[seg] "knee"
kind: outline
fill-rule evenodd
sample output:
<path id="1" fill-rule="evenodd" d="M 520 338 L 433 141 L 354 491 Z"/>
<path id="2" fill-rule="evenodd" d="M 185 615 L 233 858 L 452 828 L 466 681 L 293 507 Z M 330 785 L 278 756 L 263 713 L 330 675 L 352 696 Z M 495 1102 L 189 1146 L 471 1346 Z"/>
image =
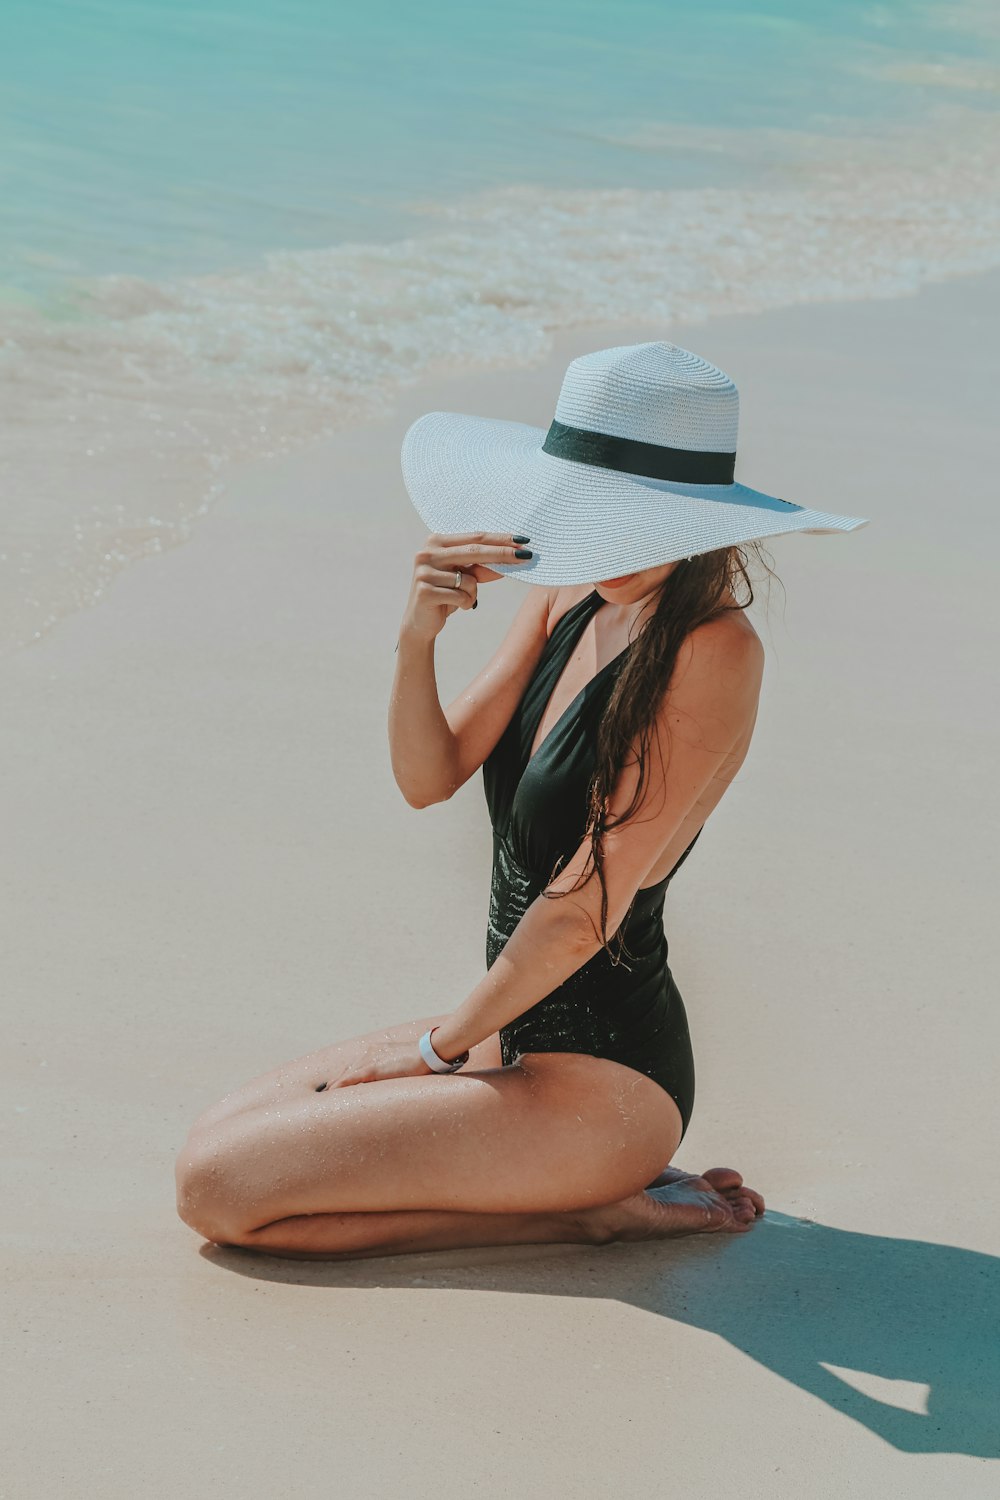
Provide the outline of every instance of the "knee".
<path id="1" fill-rule="evenodd" d="M 229 1185 L 220 1142 L 208 1133 L 193 1130 L 175 1160 L 176 1207 L 180 1219 L 208 1240 L 218 1244 L 238 1244 L 245 1232 Z"/>

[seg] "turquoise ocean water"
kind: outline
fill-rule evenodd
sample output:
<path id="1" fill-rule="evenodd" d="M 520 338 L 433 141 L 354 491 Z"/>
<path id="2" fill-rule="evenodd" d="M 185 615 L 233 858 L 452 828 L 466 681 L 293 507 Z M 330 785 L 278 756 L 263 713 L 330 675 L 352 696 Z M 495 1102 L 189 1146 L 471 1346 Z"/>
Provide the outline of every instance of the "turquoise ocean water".
<path id="1" fill-rule="evenodd" d="M 181 540 L 236 458 L 276 453 L 381 406 L 393 389 L 432 368 L 528 363 L 542 356 L 553 328 L 653 316 L 679 328 L 715 312 L 908 291 L 922 282 L 1000 263 L 1000 9 L 984 0 L 750 4 L 543 0 L 492 7 L 433 0 L 420 7 L 392 0 L 349 6 L 337 0 L 7 0 L 0 12 L 0 367 L 6 436 L 0 467 L 0 640 L 24 644 L 68 610 L 96 599 L 127 560 Z"/>

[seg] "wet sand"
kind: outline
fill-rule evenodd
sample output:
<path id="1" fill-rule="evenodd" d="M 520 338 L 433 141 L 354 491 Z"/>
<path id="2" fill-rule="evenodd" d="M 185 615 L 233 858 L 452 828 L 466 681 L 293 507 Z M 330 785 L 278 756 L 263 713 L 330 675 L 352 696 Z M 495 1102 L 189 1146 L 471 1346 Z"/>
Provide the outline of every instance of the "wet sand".
<path id="1" fill-rule="evenodd" d="M 105 600 L 4 662 L 4 1255 L 6 1448 L 0 1496 L 154 1497 L 329 1493 L 354 1497 L 677 1493 L 689 1497 L 986 1496 L 996 1482 L 1000 1232 L 991 1172 L 999 1024 L 990 940 L 997 895 L 993 782 L 997 760 L 995 407 L 1000 370 L 1000 275 L 931 286 L 912 298 L 806 307 L 703 324 L 576 329 L 536 369 L 441 376 L 403 393 L 391 419 L 357 428 L 286 460 L 243 470 L 188 544 L 123 573 Z M 175 1216 L 172 1162 L 196 1113 L 242 1081 L 331 1041 L 461 1002 L 482 974 L 491 839 L 478 775 L 447 805 L 414 812 L 394 786 L 384 727 L 397 630 L 422 529 L 399 478 L 399 439 L 414 415 L 438 407 L 548 423 L 567 359 L 589 348 L 666 336 L 723 366 L 742 388 L 739 477 L 787 498 L 872 519 L 854 535 L 777 538 L 766 544 L 785 589 L 763 583 L 750 613 L 769 654 L 760 717 L 748 760 L 671 889 L 665 911 L 672 966 L 689 1010 L 698 1070 L 696 1112 L 676 1164 L 690 1170 L 731 1164 L 767 1198 L 768 1216 L 747 1235 L 636 1246 L 527 1246 L 323 1264 L 211 1248 Z M 479 611 L 453 616 L 437 648 L 442 701 L 450 701 L 499 641 L 525 586 L 509 580 L 482 587 Z"/>

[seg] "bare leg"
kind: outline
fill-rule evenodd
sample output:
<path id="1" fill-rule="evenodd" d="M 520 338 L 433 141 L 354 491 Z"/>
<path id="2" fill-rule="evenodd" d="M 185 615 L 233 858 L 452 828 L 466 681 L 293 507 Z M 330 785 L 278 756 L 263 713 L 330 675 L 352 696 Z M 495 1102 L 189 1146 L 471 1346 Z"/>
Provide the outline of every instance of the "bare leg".
<path id="1" fill-rule="evenodd" d="M 445 1075 L 407 1076 L 317 1091 L 310 1078 L 264 1106 L 241 1112 L 208 1128 L 196 1123 L 177 1161 L 178 1211 L 183 1219 L 208 1237 L 230 1239 L 282 1219 L 320 1213 L 365 1213 L 423 1209 L 479 1213 L 552 1213 L 611 1203 L 640 1190 L 675 1151 L 682 1124 L 674 1100 L 647 1077 L 610 1060 L 579 1054 L 527 1054 L 511 1066 Z"/>
<path id="2" fill-rule="evenodd" d="M 447 1018 L 445 1013 L 399 1023 L 324 1046 L 270 1070 L 237 1087 L 201 1112 L 191 1128 L 191 1135 L 210 1130 L 241 1114 L 264 1107 L 275 1108 L 286 1098 L 291 1099 L 315 1090 L 365 1052 L 370 1041 L 416 1041 L 426 1030 Z M 502 1066 L 499 1036 L 495 1033 L 471 1049 L 466 1072 Z"/>
<path id="3" fill-rule="evenodd" d="M 178 1212 L 206 1239 L 293 1257 L 347 1258 L 510 1243 L 594 1243 L 746 1228 L 764 1208 L 732 1169 L 716 1168 L 701 1178 L 662 1167 L 675 1151 L 682 1124 L 675 1105 L 658 1085 L 620 1064 L 580 1054 L 530 1054 L 509 1067 L 489 1067 L 489 1041 L 479 1070 L 451 1076 L 403 1078 L 317 1091 L 318 1053 L 296 1060 L 231 1096 L 235 1109 L 207 1111 L 195 1124 L 177 1162 Z"/>
<path id="4" fill-rule="evenodd" d="M 241 1247 L 294 1258 L 343 1260 L 463 1248 L 532 1243 L 595 1243 L 585 1225 L 585 1215 L 533 1213 L 467 1213 L 458 1211 L 414 1210 L 380 1213 L 318 1214 L 287 1218 L 244 1234 L 238 1242 Z"/>
<path id="5" fill-rule="evenodd" d="M 765 1211 L 762 1196 L 744 1186 L 739 1172 L 717 1167 L 701 1177 L 678 1172 L 673 1194 L 660 1188 L 599 1209 L 559 1213 L 472 1213 L 426 1210 L 373 1213 L 314 1214 L 286 1218 L 243 1234 L 237 1242 L 241 1247 L 292 1258 L 340 1260 L 464 1248 L 531 1243 L 576 1243 L 602 1245 L 618 1240 L 677 1237 L 704 1232 L 743 1232 Z"/>

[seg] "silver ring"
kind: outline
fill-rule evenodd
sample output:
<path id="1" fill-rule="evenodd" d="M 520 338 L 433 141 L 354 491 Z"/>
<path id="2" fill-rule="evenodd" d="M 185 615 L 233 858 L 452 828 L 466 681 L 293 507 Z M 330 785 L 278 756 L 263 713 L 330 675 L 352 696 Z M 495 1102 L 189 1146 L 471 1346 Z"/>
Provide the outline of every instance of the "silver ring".
<path id="1" fill-rule="evenodd" d="M 456 569 L 454 587 L 457 589 L 461 588 L 462 582 L 462 574 L 461 570 Z"/>

